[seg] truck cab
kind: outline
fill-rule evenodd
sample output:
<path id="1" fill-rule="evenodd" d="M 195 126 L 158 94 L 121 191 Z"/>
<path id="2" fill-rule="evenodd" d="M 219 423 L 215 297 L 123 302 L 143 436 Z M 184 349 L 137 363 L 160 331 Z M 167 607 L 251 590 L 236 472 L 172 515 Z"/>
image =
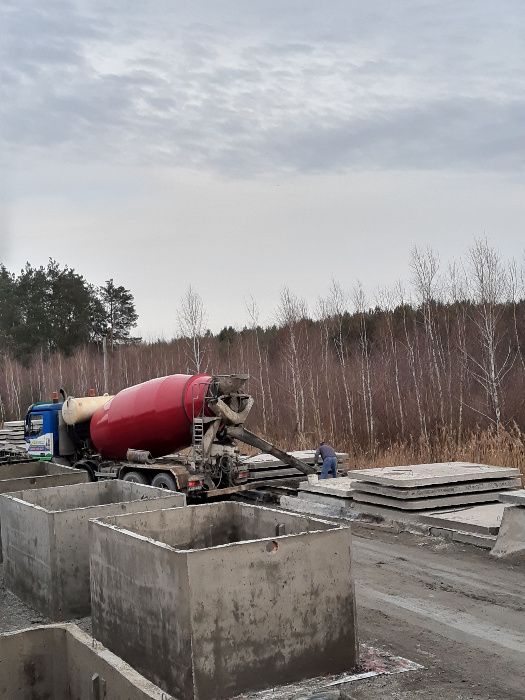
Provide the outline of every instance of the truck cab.
<path id="1" fill-rule="evenodd" d="M 25 418 L 25 437 L 28 455 L 35 459 L 48 460 L 63 458 L 68 462 L 68 458 L 74 454 L 74 446 L 67 433 L 66 427 L 62 417 L 62 403 L 54 400 L 50 402 L 36 402 L 29 407 Z"/>

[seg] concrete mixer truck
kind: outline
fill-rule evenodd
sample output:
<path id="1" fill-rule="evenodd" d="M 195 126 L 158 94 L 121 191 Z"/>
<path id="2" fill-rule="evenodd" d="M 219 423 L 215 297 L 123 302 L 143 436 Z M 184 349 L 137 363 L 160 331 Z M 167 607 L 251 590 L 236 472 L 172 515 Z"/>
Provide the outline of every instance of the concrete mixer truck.
<path id="1" fill-rule="evenodd" d="M 244 390 L 248 375 L 187 375 L 177 374 L 158 378 L 127 388 L 112 396 L 70 397 L 61 390 L 62 400 L 56 395 L 51 403 L 37 403 L 30 406 L 25 419 L 25 436 L 28 451 L 33 457 L 53 459 L 87 471 L 91 480 L 118 478 L 182 492 L 195 496 L 224 494 L 247 489 L 248 470 L 241 460 L 237 442 L 243 442 L 269 453 L 306 474 L 315 472 L 313 468 L 246 429 L 244 425 L 254 401 Z"/>

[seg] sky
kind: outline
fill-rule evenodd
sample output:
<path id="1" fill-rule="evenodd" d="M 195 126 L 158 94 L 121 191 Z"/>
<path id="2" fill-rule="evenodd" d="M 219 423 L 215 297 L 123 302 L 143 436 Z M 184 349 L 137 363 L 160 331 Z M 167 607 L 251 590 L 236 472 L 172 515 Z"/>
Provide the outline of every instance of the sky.
<path id="1" fill-rule="evenodd" d="M 211 329 L 247 323 L 246 300 L 253 295 L 259 305 L 261 323 L 272 323 L 283 285 L 305 298 L 313 309 L 334 278 L 350 291 L 359 279 L 372 303 L 376 289 L 409 277 L 410 248 L 432 246 L 444 265 L 465 254 L 475 237 L 485 236 L 506 257 L 522 258 L 525 247 L 525 9 L 522 0 L 370 0 L 221 0 L 133 2 L 2 0 L 0 12 L 0 261 L 15 272 L 27 261 L 44 265 L 49 257 L 71 266 L 97 285 L 110 278 L 132 290 L 140 318 L 138 332 L 146 338 L 171 337 L 177 332 L 177 308 L 189 284 L 202 295 Z"/>

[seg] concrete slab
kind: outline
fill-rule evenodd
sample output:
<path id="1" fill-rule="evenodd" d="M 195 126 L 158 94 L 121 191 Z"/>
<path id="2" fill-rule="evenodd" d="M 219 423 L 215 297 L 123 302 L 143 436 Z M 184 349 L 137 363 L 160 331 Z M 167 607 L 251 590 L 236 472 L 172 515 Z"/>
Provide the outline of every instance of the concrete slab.
<path id="1" fill-rule="evenodd" d="M 332 499 L 337 503 L 333 504 L 318 503 L 300 497 L 290 496 L 281 496 L 279 501 L 281 506 L 294 512 L 303 514 L 333 518 L 347 518 L 351 517 L 351 512 L 342 500 L 336 499 Z"/>
<path id="2" fill-rule="evenodd" d="M 388 486 L 396 486 L 400 488 L 410 488 L 418 486 L 433 485 L 487 479 L 501 479 L 507 477 L 520 477 L 520 469 L 459 462 L 412 465 L 400 467 L 390 467 L 348 471 L 348 477 L 355 477 L 362 481 L 366 481 Z"/>
<path id="3" fill-rule="evenodd" d="M 82 617 L 90 613 L 88 520 L 92 518 L 119 513 L 146 511 L 164 507 L 185 506 L 185 495 L 119 480 L 108 481 L 17 492 L 0 495 L 0 516 L 2 524 L 2 544 L 4 556 L 4 575 L 6 587 L 49 618 L 55 620 L 64 620 Z"/>
<path id="4" fill-rule="evenodd" d="M 427 526 L 422 521 L 422 516 L 435 514 L 437 512 L 445 512 L 450 510 L 450 508 L 432 509 L 417 511 L 404 511 L 397 508 L 389 507 L 367 503 L 361 503 L 354 501 L 353 510 L 357 515 L 371 516 L 383 519 L 387 522 L 395 523 L 401 526 L 417 523 Z"/>
<path id="5" fill-rule="evenodd" d="M 499 495 L 499 499 L 501 502 L 508 503 L 520 506 L 525 506 L 525 489 L 519 489 L 519 490 L 507 492 L 501 492 Z"/>
<path id="6" fill-rule="evenodd" d="M 284 466 L 283 462 L 272 455 L 264 453 L 259 454 L 247 457 L 243 460 L 251 469 L 252 464 L 256 468 L 263 466 Z M 314 463 L 315 450 L 302 450 L 300 451 L 293 451 L 289 453 L 297 458 L 310 464 Z M 348 460 L 349 455 L 346 453 L 336 452 L 338 464 Z"/>
<path id="7" fill-rule="evenodd" d="M 94 636 L 158 685 L 179 698 L 205 700 L 228 698 L 243 692 L 293 682 L 299 679 L 352 669 L 358 661 L 350 528 L 335 523 L 278 510 L 232 502 L 219 503 L 112 517 L 90 522 L 92 614 Z"/>
<path id="8" fill-rule="evenodd" d="M 467 508 L 430 515 L 422 516 L 421 521 L 433 525 L 465 532 L 472 532 L 484 535 L 497 535 L 500 528 L 501 522 L 506 505 L 501 503 L 496 503 Z"/>
<path id="9" fill-rule="evenodd" d="M 519 558 L 525 561 L 525 509 L 519 505 L 509 505 L 505 510 L 496 542 L 490 554 L 498 558 Z"/>
<path id="10" fill-rule="evenodd" d="M 358 479 L 349 477 L 338 477 L 336 478 L 324 479 L 314 484 L 310 484 L 306 481 L 301 483 L 298 490 L 312 493 L 317 493 L 347 499 L 352 497 L 353 486 Z"/>
<path id="11" fill-rule="evenodd" d="M 521 485 L 521 478 L 506 478 L 504 479 L 488 479 L 480 481 L 472 481 L 460 482 L 435 486 L 422 486 L 411 488 L 400 488 L 396 486 L 387 486 L 363 481 L 359 481 L 353 486 L 361 492 L 365 492 L 393 498 L 404 499 L 411 499 L 431 497 L 443 497 L 470 493 L 488 491 L 518 489 Z"/>
<path id="12" fill-rule="evenodd" d="M 73 624 L 40 626 L 0 635 L 0 697 L 6 700 L 100 700 L 174 700 L 104 647 Z"/>
<path id="13" fill-rule="evenodd" d="M 353 503 L 353 499 L 346 499 L 315 492 L 303 491 L 298 491 L 298 498 L 313 502 L 320 503 L 337 507 L 342 507 L 347 509 L 352 507 Z"/>
<path id="14" fill-rule="evenodd" d="M 431 497 L 419 499 L 404 499 L 384 497 L 379 495 L 362 492 L 355 490 L 353 493 L 353 501 L 397 508 L 404 511 L 423 510 L 442 508 L 449 508 L 459 507 L 473 503 L 483 503 L 498 502 L 499 491 L 490 491 L 443 497 Z"/>

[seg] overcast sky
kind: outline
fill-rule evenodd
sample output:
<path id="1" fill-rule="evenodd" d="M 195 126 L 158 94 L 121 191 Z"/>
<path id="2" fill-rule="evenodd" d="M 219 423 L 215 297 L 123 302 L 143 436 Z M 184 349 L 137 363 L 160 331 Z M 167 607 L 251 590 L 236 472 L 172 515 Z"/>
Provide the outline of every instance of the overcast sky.
<path id="1" fill-rule="evenodd" d="M 176 308 L 189 283 L 203 295 L 212 329 L 247 322 L 243 299 L 253 294 L 261 306 L 261 321 L 272 322 L 281 287 L 287 285 L 314 305 L 334 276 L 349 290 L 359 278 L 372 299 L 374 289 L 407 277 L 410 246 L 431 244 L 445 262 L 464 253 L 475 236 L 485 236 L 507 256 L 522 257 L 524 247 L 525 181 L 525 8 L 523 0 L 370 0 L 222 0 L 129 2 L 2 0 L 0 23 L 0 261 L 17 271 L 27 259 L 37 266 L 51 256 L 99 284 L 110 277 L 134 291 L 140 319 L 139 330 L 146 337 L 171 337 L 176 329 Z"/>

